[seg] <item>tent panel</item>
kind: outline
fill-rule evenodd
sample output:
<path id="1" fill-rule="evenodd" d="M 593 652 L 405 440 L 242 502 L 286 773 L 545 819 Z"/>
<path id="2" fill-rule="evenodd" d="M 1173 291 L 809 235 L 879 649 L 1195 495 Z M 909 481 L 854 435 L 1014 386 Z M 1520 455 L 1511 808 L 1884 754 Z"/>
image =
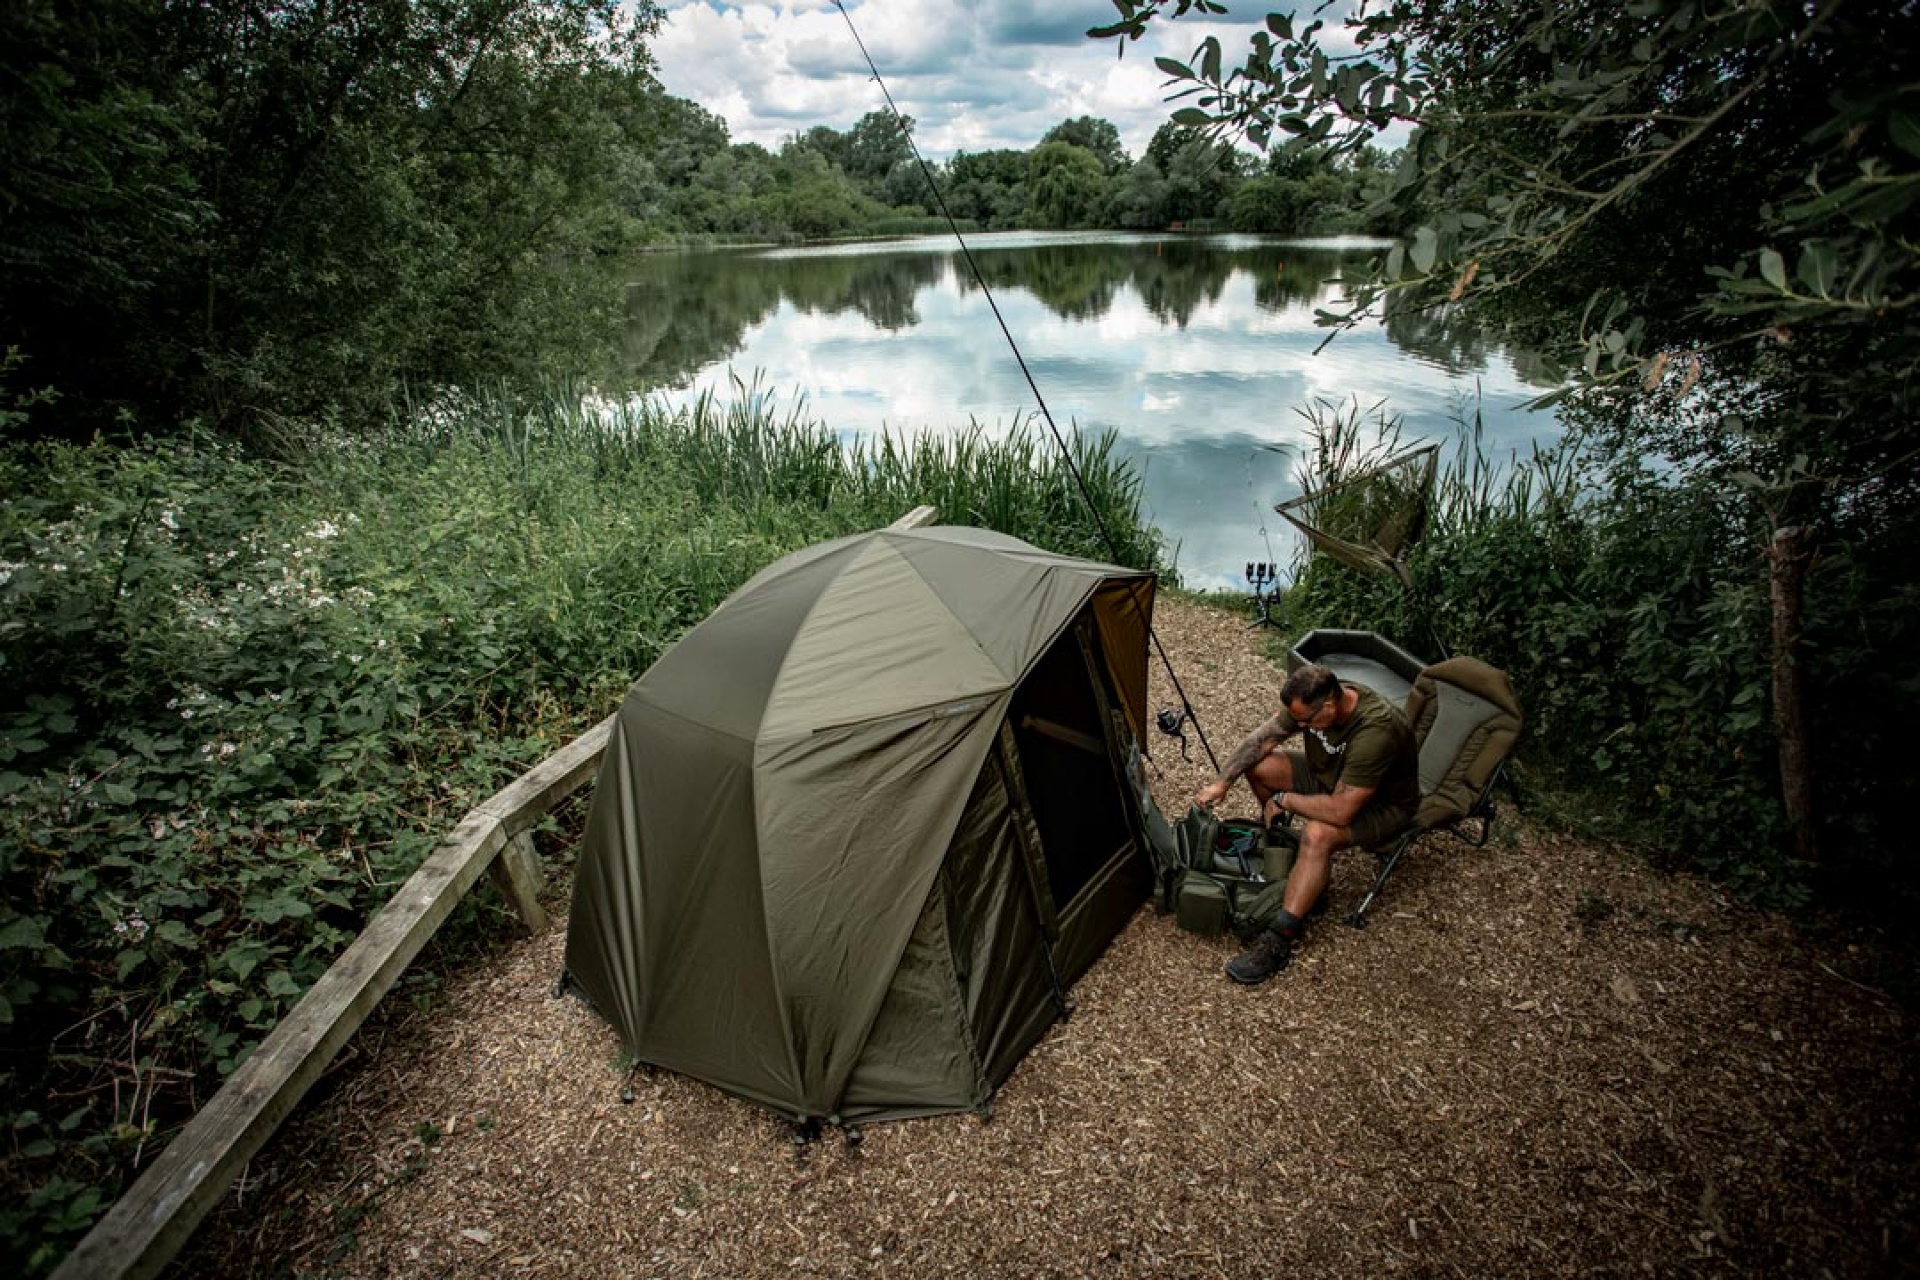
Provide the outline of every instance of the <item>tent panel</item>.
<path id="1" fill-rule="evenodd" d="M 1064 632 L 1015 693 L 1010 714 L 1018 747 L 1026 795 L 1038 827 L 1052 901 L 1062 907 L 1076 897 L 1102 864 L 1132 835 L 1127 798 L 1120 784 L 1120 770 L 1113 758 L 1101 700 L 1092 683 L 1088 651 L 1082 648 L 1076 629 Z"/>
<path id="2" fill-rule="evenodd" d="M 1063 983 L 1069 987 L 1085 973 L 1126 926 L 1151 893 L 1152 867 L 1139 842 L 1130 840 L 1101 865 L 1075 900 L 1062 911 L 1059 941 L 1055 944 L 1055 957 Z"/>
<path id="3" fill-rule="evenodd" d="M 1146 578 L 1150 575 L 1042 551 L 1017 540 L 979 530 L 942 529 L 927 531 L 941 535 L 903 541 L 899 548 L 957 616 L 965 621 L 979 646 L 1016 679 L 1078 612 L 1088 596 L 1107 578 Z M 983 572 L 979 544 L 995 546 L 991 572 Z"/>
<path id="4" fill-rule="evenodd" d="M 942 876 L 955 967 L 967 1006 L 967 1018 L 987 1086 L 996 1088 L 1062 1011 L 1053 983 L 1047 953 L 1049 942 L 1036 892 L 1045 892 L 1032 876 L 1020 827 L 1018 791 L 1008 785 L 1008 772 L 1017 766 L 1008 755 L 998 751 L 981 771 L 976 798 L 954 839 Z"/>
<path id="5" fill-rule="evenodd" d="M 974 1049 L 952 956 L 952 942 L 947 928 L 948 906 L 937 882 L 897 967 L 890 987 L 847 1086 L 839 1111 L 847 1119 L 888 1119 L 897 1115 L 959 1110 L 982 1103 L 989 1092 Z"/>
<path id="6" fill-rule="evenodd" d="M 896 973 L 1005 709 L 1003 697 L 884 721 L 827 730 L 786 744 L 763 744 L 755 772 L 765 935 L 773 957 L 781 1012 L 801 1101 L 813 1115 L 835 1111 Z"/>
<path id="7" fill-rule="evenodd" d="M 966 626 L 891 543 L 876 537 L 842 558 L 836 574 L 814 601 L 804 626 L 792 637 L 764 712 L 761 737 L 780 738 L 996 692 L 1008 686 L 1020 668 L 1005 671 L 976 643 Z"/>
<path id="8" fill-rule="evenodd" d="M 1106 582 L 1094 596 L 1093 610 L 1102 649 L 1115 685 L 1114 693 L 1137 742 L 1148 742 L 1148 688 L 1149 644 L 1156 583 L 1151 576 Z"/>
<path id="9" fill-rule="evenodd" d="M 685 1072 L 752 1096 L 779 1101 L 794 1095 L 795 1085 L 779 1017 L 772 962 L 762 920 L 759 869 L 751 823 L 753 783 L 744 743 L 647 712 L 632 702 L 621 714 L 597 786 L 577 876 L 568 934 L 567 965 L 576 983 L 641 1060 Z"/>
<path id="10" fill-rule="evenodd" d="M 842 564 L 858 550 L 852 539 L 810 548 L 778 575 L 765 571 L 731 596 L 664 653 L 635 684 L 629 695 L 692 722 L 749 740 L 757 734 L 794 634 L 803 626 L 815 601 L 833 580 Z"/>

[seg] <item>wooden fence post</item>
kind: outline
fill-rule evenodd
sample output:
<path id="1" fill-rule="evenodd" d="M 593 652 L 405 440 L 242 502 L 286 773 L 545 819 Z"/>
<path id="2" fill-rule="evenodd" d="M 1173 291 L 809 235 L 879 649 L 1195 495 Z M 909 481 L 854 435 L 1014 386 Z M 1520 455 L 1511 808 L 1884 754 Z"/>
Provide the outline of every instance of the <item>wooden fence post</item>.
<path id="1" fill-rule="evenodd" d="M 538 899 L 543 878 L 531 831 L 523 831 L 509 838 L 489 869 L 490 877 L 497 888 L 511 904 L 529 932 L 536 933 L 546 928 L 550 918 Z"/>

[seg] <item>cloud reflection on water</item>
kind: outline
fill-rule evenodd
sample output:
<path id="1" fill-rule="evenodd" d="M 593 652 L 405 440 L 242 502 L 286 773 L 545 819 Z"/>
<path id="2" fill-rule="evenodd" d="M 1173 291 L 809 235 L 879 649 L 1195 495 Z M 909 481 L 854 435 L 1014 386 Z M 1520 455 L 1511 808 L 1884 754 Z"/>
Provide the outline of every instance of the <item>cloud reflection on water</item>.
<path id="1" fill-rule="evenodd" d="M 1458 330 L 1397 332 L 1376 325 L 1343 334 L 1325 347 L 1313 310 L 1339 301 L 1338 272 L 1356 260 L 1329 247 L 1248 237 L 1026 236 L 969 237 L 1007 327 L 1059 427 L 1116 431 L 1121 451 L 1140 465 L 1150 517 L 1179 548 L 1177 568 L 1188 586 L 1243 589 L 1247 560 L 1291 561 L 1297 536 L 1270 508 L 1295 492 L 1293 454 L 1307 439 L 1301 409 L 1317 401 L 1385 405 L 1403 419 L 1403 439 L 1454 439 L 1457 420 L 1480 408 L 1484 446 L 1496 460 L 1560 434 L 1554 416 L 1521 407 L 1545 388 L 1525 382 L 1507 353 Z M 677 291 L 699 286 L 740 300 L 731 313 L 717 314 L 709 292 L 704 320 L 719 330 L 709 357 L 681 348 L 672 386 L 650 394 L 672 406 L 706 393 L 728 400 L 736 378 L 830 426 L 844 438 L 978 428 L 998 437 L 1019 428 L 1039 406 L 990 308 L 949 237 L 713 256 L 707 261 L 676 260 Z M 702 271 L 723 273 L 733 287 L 711 285 Z"/>

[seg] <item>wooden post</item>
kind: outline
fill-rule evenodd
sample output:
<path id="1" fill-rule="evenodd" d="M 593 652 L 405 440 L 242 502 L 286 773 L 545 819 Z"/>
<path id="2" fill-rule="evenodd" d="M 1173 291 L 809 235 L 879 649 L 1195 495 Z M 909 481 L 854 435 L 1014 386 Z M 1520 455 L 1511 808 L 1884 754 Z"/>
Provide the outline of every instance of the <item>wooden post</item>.
<path id="1" fill-rule="evenodd" d="M 510 837 L 489 868 L 490 877 L 497 888 L 513 907 L 530 933 L 536 933 L 546 928 L 550 918 L 538 899 L 543 878 L 531 831 L 524 831 Z"/>
<path id="2" fill-rule="evenodd" d="M 1783 802 L 1798 859 L 1810 863 L 1818 860 L 1817 818 L 1798 643 L 1802 624 L 1805 579 L 1812 560 L 1813 536 L 1810 528 L 1796 525 L 1775 529 L 1769 546 L 1770 588 L 1772 611 L 1772 698 Z"/>

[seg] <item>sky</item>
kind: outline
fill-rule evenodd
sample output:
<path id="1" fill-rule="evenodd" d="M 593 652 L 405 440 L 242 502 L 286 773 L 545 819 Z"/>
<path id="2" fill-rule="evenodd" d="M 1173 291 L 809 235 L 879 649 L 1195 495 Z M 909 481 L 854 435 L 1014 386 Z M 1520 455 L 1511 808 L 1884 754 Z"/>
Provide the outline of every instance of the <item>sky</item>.
<path id="1" fill-rule="evenodd" d="M 1230 61 L 1245 50 L 1246 37 L 1281 0 L 1231 0 L 1228 20 L 1189 18 L 1153 24 L 1147 44 L 1129 46 L 1120 58 L 1115 40 L 1091 40 L 1084 32 L 1117 17 L 1110 0 L 847 0 L 847 11 L 899 109 L 915 121 L 915 140 L 929 161 L 945 160 L 957 151 L 1031 150 L 1055 124 L 1090 115 L 1114 123 L 1127 154 L 1137 159 L 1174 108 L 1153 57 L 1160 54 L 1186 61 L 1206 35 L 1217 34 Z M 819 124 L 846 131 L 867 113 L 887 106 L 841 13 L 830 0 L 664 0 L 666 22 L 651 44 L 667 92 L 693 101 L 726 120 L 733 142 L 757 142 L 775 151 L 787 137 Z"/>

